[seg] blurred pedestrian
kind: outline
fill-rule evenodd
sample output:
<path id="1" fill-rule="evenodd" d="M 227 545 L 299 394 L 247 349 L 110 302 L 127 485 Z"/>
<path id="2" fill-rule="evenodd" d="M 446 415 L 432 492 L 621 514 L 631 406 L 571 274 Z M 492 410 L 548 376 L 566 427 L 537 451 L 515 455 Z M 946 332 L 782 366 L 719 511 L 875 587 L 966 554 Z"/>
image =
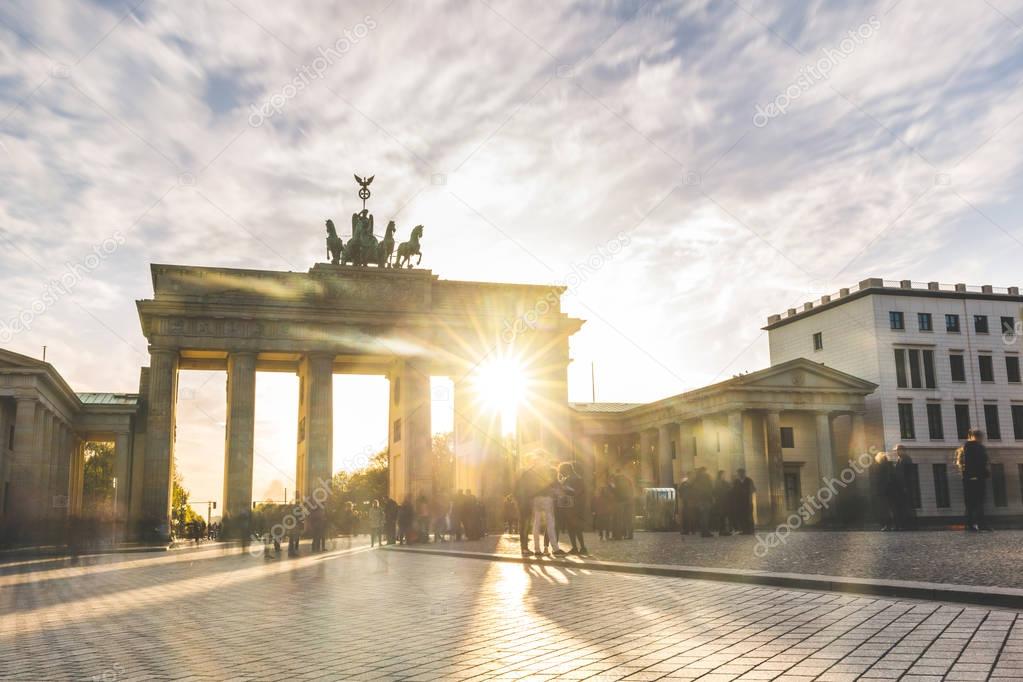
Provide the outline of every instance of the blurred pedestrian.
<path id="1" fill-rule="evenodd" d="M 373 499 L 368 510 L 367 518 L 371 542 L 371 547 L 383 544 L 383 533 L 385 521 L 384 511 L 381 509 L 379 500 Z"/>
<path id="2" fill-rule="evenodd" d="M 393 498 L 387 497 L 383 506 L 385 522 L 385 531 L 387 538 L 387 545 L 395 544 L 397 537 L 397 530 L 398 504 Z"/>
<path id="3" fill-rule="evenodd" d="M 957 465 L 963 477 L 964 498 L 966 515 L 965 531 L 990 531 L 991 527 L 987 524 L 984 508 L 987 480 L 990 476 L 988 452 L 983 444 L 983 431 L 973 428 L 968 431 L 968 438 L 957 454 Z"/>
<path id="4" fill-rule="evenodd" d="M 893 449 L 895 459 L 893 463 L 894 481 L 894 505 L 893 510 L 896 530 L 911 530 L 913 525 L 913 518 L 914 500 L 916 488 L 916 472 L 913 462 L 906 449 L 902 444 L 897 444 Z"/>
<path id="5" fill-rule="evenodd" d="M 558 481 L 560 487 L 557 506 L 561 513 L 565 530 L 569 537 L 572 547 L 569 554 L 588 555 L 583 532 L 585 523 L 584 519 L 586 495 L 585 483 L 583 478 L 578 472 L 572 462 L 562 462 L 558 468 Z"/>
<path id="6" fill-rule="evenodd" d="M 731 530 L 730 516 L 732 499 L 732 487 L 726 478 L 724 470 L 719 470 L 713 487 L 713 522 L 720 536 L 731 535 Z"/>
<path id="7" fill-rule="evenodd" d="M 705 467 L 699 467 L 696 472 L 691 482 L 690 490 L 692 505 L 696 508 L 697 523 L 701 537 L 713 537 L 710 528 L 710 519 L 713 503 L 713 484 Z"/>
<path id="8" fill-rule="evenodd" d="M 752 479 L 747 477 L 745 468 L 739 468 L 736 473 L 736 477 L 733 482 L 732 493 L 732 519 L 735 529 L 745 535 L 754 535 L 754 496 L 756 489 Z"/>
<path id="9" fill-rule="evenodd" d="M 690 503 L 690 487 L 689 472 L 682 471 L 681 480 L 676 489 L 676 506 L 678 511 L 679 529 L 681 535 L 689 535 L 693 530 L 693 517 L 694 511 Z"/>
<path id="10" fill-rule="evenodd" d="M 397 516 L 398 534 L 398 543 L 402 545 L 410 544 L 416 539 L 414 530 L 415 516 L 415 512 L 411 496 L 407 494 L 402 503 L 399 507 Z"/>
<path id="11" fill-rule="evenodd" d="M 517 533 L 518 529 L 519 509 L 513 494 L 507 494 L 504 499 L 502 508 L 502 512 L 505 528 L 505 532 L 509 535 Z"/>

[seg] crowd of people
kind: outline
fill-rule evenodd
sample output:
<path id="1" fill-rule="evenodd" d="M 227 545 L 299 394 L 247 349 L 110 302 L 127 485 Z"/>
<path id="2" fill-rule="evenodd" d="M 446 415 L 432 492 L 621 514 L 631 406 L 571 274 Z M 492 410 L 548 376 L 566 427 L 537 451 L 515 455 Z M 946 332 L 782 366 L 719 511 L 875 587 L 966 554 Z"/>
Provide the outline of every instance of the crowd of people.
<path id="1" fill-rule="evenodd" d="M 517 516 L 515 523 L 518 529 L 521 552 L 523 556 L 542 556 L 548 553 L 558 556 L 569 554 L 588 555 L 583 532 L 587 525 L 585 481 L 572 462 L 562 462 L 556 466 L 548 457 L 539 452 L 530 457 L 515 482 L 514 491 L 510 499 L 505 500 L 506 525 L 510 526 L 512 514 Z M 571 550 L 561 550 L 559 533 L 563 530 L 570 540 Z M 532 529 L 533 549 L 529 550 L 529 529 Z M 544 542 L 542 551 L 540 543 L 541 536 Z"/>
<path id="2" fill-rule="evenodd" d="M 513 492 L 504 498 L 500 514 L 506 533 L 518 536 L 522 556 L 589 554 L 583 530 L 593 529 L 601 540 L 632 540 L 638 501 L 636 484 L 619 468 L 609 473 L 607 483 L 588 499 L 586 482 L 573 462 L 557 462 L 540 452 L 529 457 L 515 480 Z M 325 552 L 328 529 L 342 535 L 369 534 L 371 546 L 473 540 L 486 536 L 488 525 L 484 505 L 470 490 L 458 490 L 452 495 L 406 497 L 400 504 L 388 496 L 373 500 L 360 507 L 345 501 L 338 512 L 329 514 L 318 505 L 292 524 L 285 524 L 289 555 L 297 555 L 300 537 L 312 536 L 312 552 Z M 705 466 L 683 474 L 676 490 L 674 514 L 681 534 L 708 537 L 755 533 L 755 484 L 740 467 L 729 481 L 724 471 L 717 471 L 713 481 Z M 878 519 L 883 530 L 904 530 L 913 527 L 915 468 L 906 448 L 897 444 L 890 454 L 879 453 L 870 469 L 871 487 Z M 984 498 L 990 469 L 981 431 L 972 428 L 966 443 L 956 452 L 956 464 L 963 476 L 967 531 L 990 530 L 984 515 Z M 217 537 L 221 524 L 190 523 L 187 536 L 197 542 L 204 537 Z M 271 537 L 268 526 L 282 521 L 271 514 L 262 519 L 257 533 L 280 554 L 280 537 Z M 288 513 L 289 507 L 281 504 L 277 516 Z M 572 549 L 561 549 L 566 538 Z"/>
<path id="3" fill-rule="evenodd" d="M 752 535 L 754 531 L 754 496 L 756 488 L 751 478 L 747 476 L 744 468 L 739 468 L 731 481 L 726 479 L 724 471 L 717 471 L 716 479 L 712 481 L 706 467 L 699 467 L 690 475 L 684 471 L 680 484 L 676 487 L 676 509 L 680 533 L 684 535 L 698 533 L 703 537 L 714 537 L 713 530 L 722 536 L 737 533 Z"/>

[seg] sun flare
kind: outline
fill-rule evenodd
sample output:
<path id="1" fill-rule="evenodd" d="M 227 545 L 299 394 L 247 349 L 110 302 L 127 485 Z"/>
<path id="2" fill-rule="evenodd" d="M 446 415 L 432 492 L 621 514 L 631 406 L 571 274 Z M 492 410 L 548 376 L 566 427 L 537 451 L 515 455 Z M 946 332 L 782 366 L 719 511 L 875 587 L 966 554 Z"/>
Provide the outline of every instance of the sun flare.
<path id="1" fill-rule="evenodd" d="M 502 432 L 507 433 L 514 432 L 517 411 L 526 399 L 528 387 L 526 373 L 522 364 L 517 358 L 510 356 L 502 356 L 486 360 L 478 369 L 475 381 L 475 387 L 478 399 L 484 408 L 500 416 Z"/>

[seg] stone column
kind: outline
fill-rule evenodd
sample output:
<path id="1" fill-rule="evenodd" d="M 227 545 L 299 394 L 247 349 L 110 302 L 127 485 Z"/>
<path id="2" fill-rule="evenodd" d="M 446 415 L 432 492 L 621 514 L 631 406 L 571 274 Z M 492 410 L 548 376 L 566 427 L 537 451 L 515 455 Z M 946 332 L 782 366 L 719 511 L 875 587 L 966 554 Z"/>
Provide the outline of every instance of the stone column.
<path id="1" fill-rule="evenodd" d="M 674 482 L 672 452 L 671 447 L 673 433 L 677 435 L 679 429 L 673 428 L 674 424 L 663 424 L 658 427 L 658 474 L 657 485 L 660 487 L 673 487 Z M 676 444 L 676 452 L 677 454 L 678 444 Z"/>
<path id="2" fill-rule="evenodd" d="M 10 474 L 7 507 L 10 516 L 32 523 L 38 519 L 38 509 L 41 503 L 40 496 L 46 494 L 38 490 L 38 475 L 39 461 L 42 456 L 42 416 L 43 406 L 34 398 L 18 398 L 14 418 L 14 446 L 9 470 Z M 25 532 L 30 534 L 33 530 L 26 525 Z"/>
<path id="3" fill-rule="evenodd" d="M 403 414 L 405 446 L 404 450 L 407 460 L 410 487 L 408 491 L 416 498 L 420 495 L 431 495 L 433 484 L 431 391 L 429 370 L 425 367 L 408 360 L 405 364 L 404 397 L 405 406 Z"/>
<path id="4" fill-rule="evenodd" d="M 692 439 L 691 434 L 686 434 L 686 425 L 679 422 L 677 432 L 677 453 L 680 460 L 681 468 L 681 472 L 687 476 L 691 476 L 695 467 L 695 453 L 691 451 L 691 445 Z"/>
<path id="5" fill-rule="evenodd" d="M 723 468 L 721 465 L 721 453 L 719 449 L 719 439 L 717 426 L 712 419 L 705 417 L 701 419 L 701 425 L 702 435 L 699 456 L 701 457 L 700 462 L 700 466 L 706 467 L 711 480 L 716 480 L 716 475 L 718 470 Z"/>
<path id="6" fill-rule="evenodd" d="M 116 522 L 122 528 L 126 528 L 127 514 L 129 508 L 131 489 L 130 472 L 131 448 L 132 441 L 131 433 L 125 432 L 115 434 L 114 443 L 114 475 L 117 479 L 117 497 Z M 123 539 L 127 535 L 122 532 L 117 535 Z"/>
<path id="7" fill-rule="evenodd" d="M 57 494 L 62 497 L 63 506 L 57 515 L 60 519 L 65 519 L 70 512 L 72 496 L 71 464 L 74 454 L 73 450 L 75 437 L 69 425 L 62 424 L 57 458 L 56 479 Z"/>
<path id="8" fill-rule="evenodd" d="M 454 469 L 454 489 L 459 490 L 479 488 L 481 480 L 481 465 L 482 457 L 480 435 L 476 428 L 480 418 L 479 412 L 476 408 L 472 383 L 466 377 L 454 382 L 453 389 L 454 416 L 453 429 Z"/>
<path id="9" fill-rule="evenodd" d="M 866 433 L 864 415 L 860 413 L 852 413 L 851 418 L 850 447 L 849 458 L 854 461 L 864 454 L 869 454 L 866 439 Z"/>
<path id="10" fill-rule="evenodd" d="M 729 413 L 728 417 L 729 431 L 729 445 L 731 452 L 729 477 L 734 478 L 738 469 L 742 468 L 746 468 L 744 439 L 744 416 L 742 411 L 734 411 Z"/>
<path id="11" fill-rule="evenodd" d="M 826 412 L 817 412 L 815 416 L 816 430 L 816 441 L 818 453 L 818 471 L 820 484 L 825 484 L 835 478 L 835 462 L 832 437 L 831 415 Z M 822 509 L 821 514 L 822 519 L 830 519 L 834 517 L 836 501 L 832 500 L 826 508 Z"/>
<path id="12" fill-rule="evenodd" d="M 56 460 L 57 440 L 59 423 L 54 413 L 44 408 L 43 419 L 43 449 L 37 476 L 37 483 L 40 494 L 41 511 L 48 517 L 52 517 L 54 510 L 54 496 L 55 490 L 54 486 L 56 474 Z"/>
<path id="13" fill-rule="evenodd" d="M 784 466 L 780 430 L 780 412 L 776 410 L 766 412 L 766 421 L 767 466 L 769 482 L 772 518 L 775 523 L 781 523 L 786 515 L 784 480 Z"/>
<path id="14" fill-rule="evenodd" d="M 320 496 L 325 493 L 317 491 L 329 483 L 332 477 L 333 457 L 333 354 L 318 354 L 308 354 L 303 360 L 300 367 L 300 388 L 302 395 L 300 402 L 299 450 L 296 494 L 301 497 Z M 251 472 L 249 486 L 251 496 Z"/>
<path id="15" fill-rule="evenodd" d="M 654 461 L 655 454 L 652 451 L 652 438 L 655 431 L 648 429 L 644 429 L 639 432 L 640 464 L 640 475 L 639 488 L 650 487 L 654 484 L 656 475 L 656 469 Z"/>
<path id="16" fill-rule="evenodd" d="M 166 540 L 170 533 L 170 517 L 173 457 L 176 426 L 176 408 L 178 377 L 178 351 L 165 349 L 150 349 L 150 380 L 147 404 L 147 423 L 142 501 L 142 520 L 147 529 L 156 528 L 159 539 Z"/>
<path id="17" fill-rule="evenodd" d="M 68 513 L 72 515 L 80 514 L 82 510 L 82 505 L 84 478 L 84 442 L 75 435 L 73 439 L 73 444 L 69 466 L 69 498 Z"/>
<path id="18" fill-rule="evenodd" d="M 227 394 L 223 504 L 223 513 L 225 520 L 249 513 L 251 508 L 254 459 L 255 393 L 256 369 L 256 354 L 252 352 L 231 352 L 228 358 L 227 373 Z"/>

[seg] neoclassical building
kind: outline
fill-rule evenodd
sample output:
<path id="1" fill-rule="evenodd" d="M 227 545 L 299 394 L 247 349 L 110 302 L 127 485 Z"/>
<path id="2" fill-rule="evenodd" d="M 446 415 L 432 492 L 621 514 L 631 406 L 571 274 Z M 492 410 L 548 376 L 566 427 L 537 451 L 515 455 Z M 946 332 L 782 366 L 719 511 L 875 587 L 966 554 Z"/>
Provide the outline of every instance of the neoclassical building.
<path id="1" fill-rule="evenodd" d="M 697 466 L 731 474 L 744 466 L 760 491 L 758 507 L 760 522 L 780 518 L 823 480 L 838 474 L 852 455 L 868 450 L 863 420 L 865 401 L 875 384 L 809 360 L 799 359 L 644 405 L 568 403 L 569 339 L 584 323 L 561 312 L 562 287 L 444 280 L 423 269 L 364 268 L 320 263 L 302 273 L 154 264 L 151 268 L 153 297 L 136 302 L 151 358 L 134 393 L 75 393 L 50 364 L 10 352 L 0 352 L 0 528 L 56 529 L 82 506 L 83 443 L 93 440 L 114 442 L 118 488 L 116 523 L 126 537 L 168 537 L 179 371 L 193 369 L 224 371 L 227 376 L 223 495 L 220 506 L 226 523 L 248 514 L 252 503 L 256 371 L 294 372 L 299 378 L 295 466 L 298 495 L 313 495 L 333 474 L 333 373 L 374 374 L 389 378 L 388 452 L 391 497 L 430 495 L 452 488 L 470 489 L 494 507 L 511 489 L 516 461 L 508 456 L 498 422 L 488 415 L 475 392 L 473 373 L 491 358 L 505 354 L 525 360 L 530 386 L 529 402 L 517 419 L 517 452 L 541 448 L 560 460 L 575 459 L 596 488 L 616 469 L 623 468 L 643 487 L 672 487 Z M 454 386 L 454 481 L 438 481 L 431 450 L 431 376 L 450 376 Z"/>
<path id="2" fill-rule="evenodd" d="M 81 511 L 84 455 L 83 446 L 88 441 L 113 442 L 115 451 L 115 475 L 121 487 L 118 508 L 122 519 L 127 512 L 134 469 L 140 465 L 133 447 L 139 424 L 140 396 L 136 393 L 75 393 L 50 363 L 5 350 L 0 348 L 0 510 L 0 531 L 40 539 L 58 535 L 68 515 Z"/>
<path id="3" fill-rule="evenodd" d="M 762 523 L 780 520 L 797 508 L 803 499 L 848 467 L 850 460 L 869 450 L 864 422 L 865 398 L 877 387 L 873 383 L 805 359 L 799 358 L 725 381 L 649 403 L 573 403 L 573 443 L 576 460 L 584 466 L 595 485 L 605 485 L 608 475 L 619 468 L 634 478 L 640 487 L 675 487 L 684 475 L 704 466 L 713 478 L 721 470 L 730 479 L 740 467 L 745 469 L 757 487 L 757 520 Z"/>

